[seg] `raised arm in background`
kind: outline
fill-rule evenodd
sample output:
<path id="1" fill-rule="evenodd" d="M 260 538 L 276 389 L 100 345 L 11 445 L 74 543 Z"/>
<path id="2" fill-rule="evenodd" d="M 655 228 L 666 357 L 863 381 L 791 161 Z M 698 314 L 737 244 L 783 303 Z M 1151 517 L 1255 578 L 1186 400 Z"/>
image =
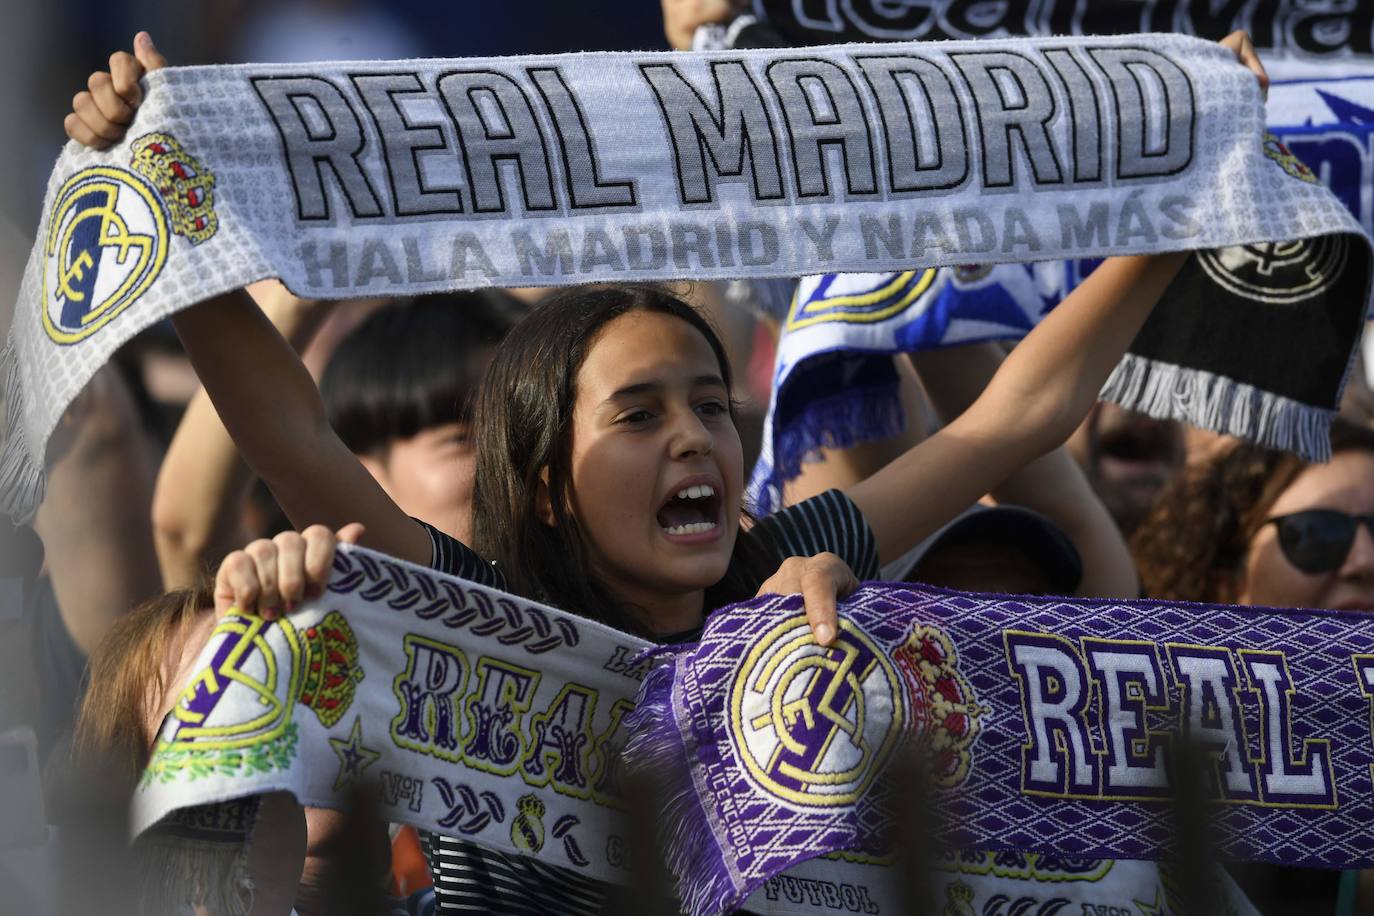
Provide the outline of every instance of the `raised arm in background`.
<path id="1" fill-rule="evenodd" d="M 1023 506 L 1035 510 L 1062 528 L 1078 550 L 1083 562 L 1083 577 L 1078 594 L 1093 597 L 1138 597 L 1139 579 L 1123 536 L 1066 447 L 1062 445 L 1023 466 L 990 492 L 997 502 Z M 962 414 L 978 397 L 1003 361 L 1002 349 L 993 343 L 911 354 L 930 404 L 946 422 Z"/>
<path id="2" fill-rule="evenodd" d="M 367 527 L 362 544 L 415 563 L 429 564 L 432 548 L 428 533 L 401 510 L 330 427 L 317 386 L 298 356 L 258 307 L 241 291 L 232 291 L 179 312 L 172 320 L 192 363 L 231 438 L 248 464 L 266 483 L 293 524 L 300 530 L 319 523 L 335 531 L 354 521 Z M 252 354 L 252 366 L 244 366 L 245 354 Z"/>
<path id="3" fill-rule="evenodd" d="M 148 513 L 156 461 L 128 388 L 115 366 L 101 368 L 63 416 L 50 446 L 46 496 L 33 524 L 45 547 L 46 565 L 62 620 L 77 647 L 88 656 L 118 616 L 161 591 Z"/>
<path id="4" fill-rule="evenodd" d="M 251 540 L 242 523 L 242 508 L 256 477 L 239 453 L 203 388 L 193 397 L 184 414 L 161 465 L 152 502 L 153 535 L 164 588 L 189 587 L 217 566 L 226 554 Z M 329 313 L 333 303 L 297 298 L 277 280 L 264 280 L 249 286 L 248 292 L 297 354 L 305 349 Z"/>
<path id="5" fill-rule="evenodd" d="M 921 429 L 927 413 L 933 412 L 943 423 L 958 416 L 977 399 L 1003 360 L 1002 350 L 993 343 L 911 354 L 897 359 L 902 378 L 902 404 L 907 417 L 906 432 L 898 436 L 845 449 L 827 449 L 821 461 L 804 464 L 802 474 L 784 486 L 784 496 L 789 505 L 833 487 L 848 488 L 870 476 L 921 439 Z M 1124 539 L 1064 445 L 1020 467 L 989 493 L 996 502 L 1023 506 L 1035 510 L 1059 526 L 1071 538 L 1082 559 L 1085 572 L 1077 594 L 1095 597 L 1137 597 L 1139 582 Z"/>
<path id="6" fill-rule="evenodd" d="M 1108 376 L 1187 257 L 1185 252 L 1148 257 L 1134 256 L 1109 258 L 1056 308 L 1012 352 L 974 403 L 945 427 L 868 478 L 846 489 L 873 529 L 882 564 L 895 559 L 1022 467 L 1062 444 L 1086 414 Z"/>

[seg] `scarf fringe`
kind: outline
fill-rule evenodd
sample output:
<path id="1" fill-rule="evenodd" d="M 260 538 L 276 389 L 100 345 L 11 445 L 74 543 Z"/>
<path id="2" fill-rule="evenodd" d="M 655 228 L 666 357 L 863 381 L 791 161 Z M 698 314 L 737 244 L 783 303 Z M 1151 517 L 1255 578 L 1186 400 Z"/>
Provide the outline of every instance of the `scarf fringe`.
<path id="1" fill-rule="evenodd" d="M 4 448 L 0 455 L 0 514 L 9 516 L 14 523 L 21 524 L 31 519 L 43 497 L 45 489 L 45 474 L 41 464 L 36 467 L 30 453 L 22 419 L 24 412 L 24 390 L 20 383 L 20 365 L 12 335 L 0 353 L 0 377 L 6 404 Z"/>
<path id="2" fill-rule="evenodd" d="M 1180 420 L 1210 431 L 1236 436 L 1269 448 L 1292 452 L 1307 462 L 1324 462 L 1330 459 L 1330 424 L 1337 411 L 1311 406 L 1217 374 L 1127 354 L 1114 370 L 1101 391 L 1101 398 L 1159 419 Z"/>
<path id="3" fill-rule="evenodd" d="M 782 507 L 782 485 L 801 475 L 802 465 L 823 460 L 821 449 L 841 449 L 898 435 L 905 430 L 905 416 L 900 397 L 900 385 L 893 384 L 855 388 L 809 403 L 793 421 L 773 433 L 772 466 L 752 488 L 758 509 L 763 515 Z M 806 380 L 803 374 L 792 378 L 790 385 Z"/>
<path id="4" fill-rule="evenodd" d="M 644 678 L 635 709 L 625 720 L 629 736 L 624 755 L 633 774 L 651 781 L 662 808 L 659 835 L 668 868 L 675 877 L 680 906 L 685 913 L 697 914 L 722 913 L 732 909 L 742 895 L 731 879 L 700 796 L 695 787 L 688 761 L 694 758 L 694 749 L 687 746 L 674 713 L 672 696 L 676 663 L 671 661 L 658 664 Z"/>
<path id="5" fill-rule="evenodd" d="M 140 841 L 140 864 L 139 911 L 142 916 L 167 916 L 183 912 L 191 903 L 202 906 L 218 916 L 249 916 L 253 901 L 253 882 L 245 871 L 246 846 L 217 842 L 194 841 L 173 837 L 148 838 Z"/>
<path id="6" fill-rule="evenodd" d="M 247 869 L 247 860 L 257 822 L 261 799 L 256 797 L 179 810 L 136 840 L 140 874 L 139 889 L 139 916 L 165 916 L 185 912 L 187 906 L 198 905 L 219 916 L 248 916 L 253 906 L 255 884 Z M 211 821 L 226 820 L 225 805 L 237 808 L 226 817 L 241 822 L 246 818 L 246 829 L 221 827 L 214 830 L 215 838 L 207 840 L 205 831 L 191 828 L 193 835 L 188 835 L 178 821 L 195 822 L 198 811 Z"/>

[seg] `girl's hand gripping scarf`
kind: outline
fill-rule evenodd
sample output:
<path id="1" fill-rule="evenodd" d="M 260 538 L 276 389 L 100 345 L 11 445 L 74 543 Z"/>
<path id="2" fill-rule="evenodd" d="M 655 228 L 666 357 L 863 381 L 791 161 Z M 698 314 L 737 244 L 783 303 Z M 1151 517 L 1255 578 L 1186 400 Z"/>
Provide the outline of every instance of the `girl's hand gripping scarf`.
<path id="1" fill-rule="evenodd" d="M 102 153 L 69 144 L 55 166 L 1 364 L 8 420 L 0 468 L 0 511 L 23 518 L 41 501 L 44 444 L 62 411 L 105 360 L 140 329 L 200 300 L 269 276 L 310 297 L 393 296 L 456 288 L 636 280 L 794 277 L 824 271 L 864 272 L 1225 247 L 1321 237 L 1340 257 L 1339 290 L 1355 304 L 1368 301 L 1370 242 L 1338 200 L 1264 140 L 1262 104 L 1254 76 L 1218 45 L 1179 35 L 1032 39 L 671 54 L 581 54 L 503 59 L 171 68 L 152 73 L 127 140 Z M 1332 337 L 1349 344 L 1359 324 L 1333 320 Z M 836 308 L 805 316 L 820 321 L 847 313 Z"/>
<path id="2" fill-rule="evenodd" d="M 629 884 L 632 833 L 619 813 L 627 765 L 664 779 L 662 830 L 683 905 L 694 914 L 716 914 L 740 905 L 769 914 L 889 913 L 931 908 L 909 904 L 882 840 L 892 818 L 883 773 L 914 737 L 930 750 L 942 836 L 950 851 L 938 879 L 950 905 L 1012 889 L 1054 901 L 1104 904 L 1124 887 L 1144 901 L 1169 894 L 1167 873 L 1111 859 L 1165 859 L 1171 851 L 1168 748 L 1183 730 L 1205 753 L 1224 855 L 1328 868 L 1374 865 L 1371 710 L 1374 693 L 1374 616 L 1172 604 L 979 596 L 872 582 L 843 604 L 839 642 L 824 651 L 812 641 L 797 597 L 758 600 L 711 614 L 702 640 L 650 671 L 649 643 L 573 615 L 345 545 L 325 595 L 278 623 L 230 614 L 219 624 L 161 732 L 133 805 L 133 828 L 150 855 L 145 912 L 165 913 L 193 899 L 232 913 L 244 903 L 243 857 L 257 816 L 256 796 L 286 791 L 308 807 L 342 808 L 360 783 L 374 787 L 383 817 L 602 880 Z"/>

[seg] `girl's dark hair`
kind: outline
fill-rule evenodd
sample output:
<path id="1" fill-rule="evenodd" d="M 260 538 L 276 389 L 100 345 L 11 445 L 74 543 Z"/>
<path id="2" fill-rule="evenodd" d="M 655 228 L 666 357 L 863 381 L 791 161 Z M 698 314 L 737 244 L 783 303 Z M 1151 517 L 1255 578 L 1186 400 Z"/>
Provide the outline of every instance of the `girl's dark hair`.
<path id="1" fill-rule="evenodd" d="M 394 440 L 409 438 L 434 425 L 470 420 L 473 399 L 483 371 L 485 353 L 505 336 L 525 308 L 511 296 L 499 291 L 436 293 L 385 307 L 368 316 L 338 345 L 323 374 L 320 385 L 328 420 L 343 442 L 354 454 L 373 454 Z"/>
<path id="2" fill-rule="evenodd" d="M 485 558 L 496 561 L 513 591 L 631 631 L 644 631 L 591 577 L 580 528 L 568 512 L 572 421 L 577 374 L 605 325 L 622 315 L 642 311 L 672 316 L 692 326 L 706 339 L 717 359 L 726 388 L 733 391 L 729 364 L 723 345 L 708 321 L 694 308 L 658 286 L 630 285 L 566 289 L 550 296 L 516 326 L 496 350 L 481 387 L 474 416 L 476 451 L 473 515 L 473 547 Z M 753 596 L 756 585 L 774 571 L 749 539 L 738 539 L 726 577 L 706 592 L 706 610 Z M 541 475 L 546 474 L 555 525 L 545 525 L 538 517 L 536 501 Z"/>
<path id="3" fill-rule="evenodd" d="M 1266 521 L 1275 502 L 1310 464 L 1289 453 L 1270 450 L 1245 442 L 1230 447 L 1203 464 L 1182 468 L 1166 486 L 1152 510 L 1133 535 L 1130 546 L 1139 569 L 1145 594 L 1157 599 L 1234 604 L 1243 588 L 1243 566 L 1252 539 Z M 1374 453 L 1374 431 L 1337 417 L 1331 427 L 1332 453 L 1354 450 Z"/>

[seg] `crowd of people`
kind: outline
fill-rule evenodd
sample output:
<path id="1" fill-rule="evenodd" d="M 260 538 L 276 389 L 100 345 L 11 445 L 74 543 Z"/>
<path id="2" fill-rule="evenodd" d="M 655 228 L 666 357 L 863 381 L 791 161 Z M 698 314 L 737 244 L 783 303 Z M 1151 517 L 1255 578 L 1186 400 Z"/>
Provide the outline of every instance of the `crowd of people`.
<path id="1" fill-rule="evenodd" d="M 0 593 L 0 735 L 15 802 L 0 847 L 61 849 L 57 856 L 0 853 L 0 898 L 23 902 L 14 912 L 120 910 L 140 892 L 122 840 L 122 806 L 148 760 L 154 736 L 218 618 L 232 608 L 274 619 L 321 592 L 337 542 L 350 542 L 554 605 L 661 643 L 695 640 L 711 610 L 764 593 L 801 593 L 817 642 L 835 639 L 837 604 L 863 580 L 884 578 L 996 593 L 1161 599 L 1374 611 L 1374 430 L 1357 405 L 1333 427 L 1333 461 L 1322 466 L 1093 402 L 1104 381 L 1182 262 L 1181 254 L 1109 259 L 1015 347 L 989 344 L 896 357 L 907 418 L 902 436 L 819 453 L 785 489 L 786 507 L 756 519 L 744 501 L 778 328 L 710 284 L 519 289 L 365 301 L 305 301 L 270 279 L 195 305 L 129 343 L 66 413 L 48 454 L 48 493 L 31 527 L 0 525 L 0 584 L 19 583 L 18 593 Z M 395 828 L 357 813 L 298 808 L 287 798 L 271 813 L 275 847 L 261 844 L 255 912 L 640 912 L 597 881 L 454 837 Z M 141 76 L 168 63 L 145 32 L 128 52 L 117 52 L 74 99 L 67 136 L 96 150 L 120 141 L 138 112 Z M 1235 872 L 1262 913 L 1351 912 L 1358 876 L 1252 867 Z M 664 1 L 669 42 L 688 46 L 694 25 L 730 14 L 729 3 Z M 1263 79 L 1263 69 L 1242 35 L 1225 43 Z M 52 831 L 61 843 L 28 842 Z"/>

